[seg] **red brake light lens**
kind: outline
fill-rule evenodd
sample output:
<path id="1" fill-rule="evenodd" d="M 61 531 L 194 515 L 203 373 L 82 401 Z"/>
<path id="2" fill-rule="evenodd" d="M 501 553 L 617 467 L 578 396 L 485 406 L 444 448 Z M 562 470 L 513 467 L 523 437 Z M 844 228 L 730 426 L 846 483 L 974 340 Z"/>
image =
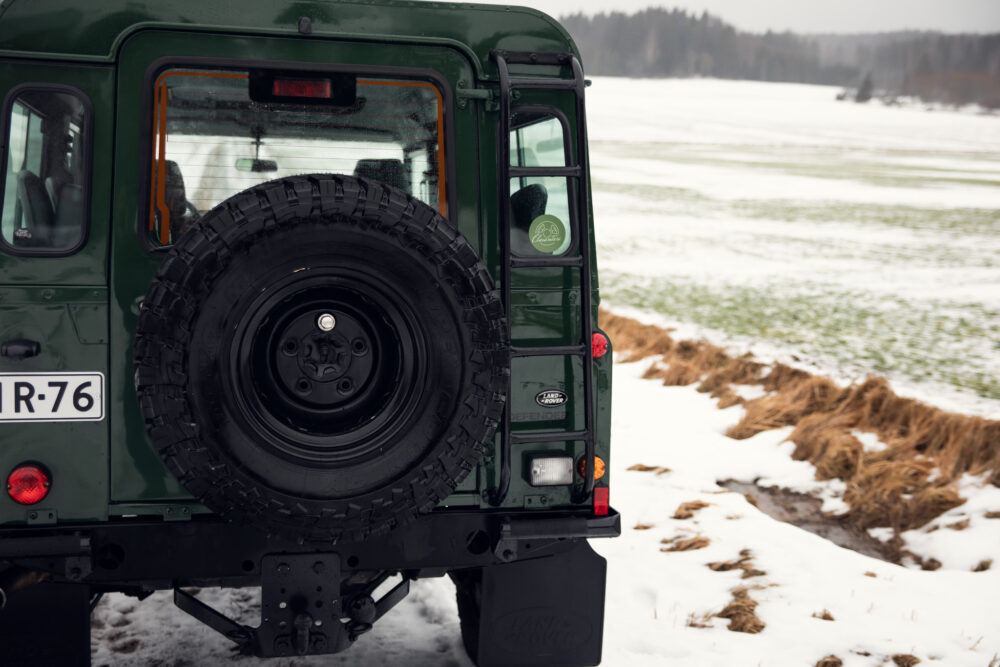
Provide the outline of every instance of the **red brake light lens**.
<path id="1" fill-rule="evenodd" d="M 46 497 L 50 487 L 50 479 L 47 473 L 37 465 L 21 465 L 13 470 L 8 477 L 7 484 L 7 491 L 11 498 L 20 504 L 27 505 L 36 504 Z"/>
<path id="2" fill-rule="evenodd" d="M 605 487 L 594 487 L 594 515 L 599 516 L 605 516 L 609 514 L 609 487 L 603 486 Z"/>
<path id="3" fill-rule="evenodd" d="M 274 79 L 272 89 L 273 95 L 281 97 L 319 98 L 328 99 L 332 97 L 332 85 L 329 79 L 308 80 L 292 79 Z"/>
<path id="4" fill-rule="evenodd" d="M 597 359 L 603 357 L 608 351 L 609 342 L 605 335 L 598 332 L 592 333 L 592 358 Z"/>

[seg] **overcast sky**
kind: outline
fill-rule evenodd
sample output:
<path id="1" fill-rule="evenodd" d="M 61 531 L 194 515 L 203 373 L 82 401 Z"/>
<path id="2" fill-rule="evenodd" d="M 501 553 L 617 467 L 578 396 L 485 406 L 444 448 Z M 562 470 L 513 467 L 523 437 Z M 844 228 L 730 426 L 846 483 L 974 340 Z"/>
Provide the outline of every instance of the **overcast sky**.
<path id="1" fill-rule="evenodd" d="M 675 6 L 700 13 L 704 9 L 743 30 L 759 32 L 768 30 L 806 32 L 874 32 L 912 29 L 951 32 L 1000 32 L 1000 0 L 678 0 L 663 2 L 652 0 L 523 0 L 512 4 L 533 6 L 556 17 L 578 11 L 589 14 L 615 10 L 630 12 L 650 6 Z M 493 4 L 507 4 L 493 0 Z"/>

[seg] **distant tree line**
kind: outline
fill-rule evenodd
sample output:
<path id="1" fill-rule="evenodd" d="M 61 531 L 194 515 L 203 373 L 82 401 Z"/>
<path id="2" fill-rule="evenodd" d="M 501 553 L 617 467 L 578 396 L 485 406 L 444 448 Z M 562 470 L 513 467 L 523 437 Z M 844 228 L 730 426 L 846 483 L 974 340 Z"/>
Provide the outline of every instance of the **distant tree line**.
<path id="1" fill-rule="evenodd" d="M 745 33 L 707 13 L 695 14 L 679 9 L 650 8 L 631 15 L 616 12 L 593 15 L 573 14 L 560 19 L 580 46 L 589 74 L 642 77 L 710 77 L 857 86 L 869 75 L 876 88 L 894 94 L 913 94 L 958 103 L 974 101 L 1000 107 L 1000 35 L 946 35 L 938 33 L 908 32 L 855 35 L 799 35 L 788 32 Z"/>

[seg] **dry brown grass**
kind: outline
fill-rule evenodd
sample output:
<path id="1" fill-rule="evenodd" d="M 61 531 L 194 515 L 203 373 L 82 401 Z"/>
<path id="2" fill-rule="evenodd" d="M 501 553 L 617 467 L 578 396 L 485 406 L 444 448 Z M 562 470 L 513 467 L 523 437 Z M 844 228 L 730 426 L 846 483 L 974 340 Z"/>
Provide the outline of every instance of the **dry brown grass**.
<path id="1" fill-rule="evenodd" d="M 628 362 L 636 361 L 653 356 L 661 356 L 669 353 L 675 344 L 669 333 L 659 327 L 642 324 L 630 318 L 620 317 L 602 309 L 599 314 L 600 326 L 614 343 L 615 350 L 623 354 L 623 361 Z"/>
<path id="2" fill-rule="evenodd" d="M 983 572 L 988 570 L 991 568 L 993 561 L 992 559 L 986 559 L 981 561 L 973 568 L 972 572 Z"/>
<path id="3" fill-rule="evenodd" d="M 834 655 L 828 655 L 817 662 L 815 667 L 842 667 L 843 663 L 841 659 Z"/>
<path id="4" fill-rule="evenodd" d="M 826 608 L 821 612 L 812 614 L 812 617 L 822 620 L 829 621 L 834 621 L 835 619 L 831 613 Z"/>
<path id="5" fill-rule="evenodd" d="M 957 522 L 947 525 L 946 528 L 953 530 L 959 531 L 964 530 L 968 528 L 970 524 L 970 519 L 966 518 Z"/>
<path id="6" fill-rule="evenodd" d="M 749 549 L 743 549 L 740 553 L 740 557 L 733 560 L 707 563 L 707 565 L 711 570 L 721 572 L 736 570 L 742 570 L 741 578 L 746 579 L 754 577 L 766 575 L 766 572 L 755 567 L 752 559 L 753 557 Z"/>
<path id="7" fill-rule="evenodd" d="M 750 598 L 747 589 L 742 587 L 732 590 L 733 600 L 722 610 L 716 614 L 717 617 L 729 619 L 729 623 L 727 627 L 730 631 L 754 634 L 759 633 L 766 627 L 764 622 L 754 613 L 758 603 Z"/>
<path id="8" fill-rule="evenodd" d="M 708 373 L 704 381 L 699 386 L 699 391 L 712 394 L 723 389 L 727 389 L 731 384 L 760 384 L 765 365 L 755 361 L 748 355 L 734 359 L 726 358 L 726 360 Z"/>
<path id="9" fill-rule="evenodd" d="M 694 512 L 710 506 L 710 503 L 699 500 L 685 502 L 679 505 L 672 518 L 674 519 L 683 520 L 690 519 L 694 516 Z"/>
<path id="10" fill-rule="evenodd" d="M 643 531 L 652 529 L 656 525 L 652 524 L 637 523 L 633 528 L 634 530 Z"/>
<path id="11" fill-rule="evenodd" d="M 631 362 L 657 356 L 657 361 L 644 371 L 643 378 L 658 379 L 668 386 L 683 386 L 699 383 L 698 389 L 720 399 L 721 407 L 727 407 L 742 401 L 729 388 L 732 383 L 752 384 L 759 381 L 764 365 L 753 361 L 750 357 L 732 358 L 721 348 L 705 341 L 674 341 L 667 331 L 601 310 L 600 315 L 600 325 L 615 343 L 615 348 L 622 356 L 623 362 Z"/>
<path id="12" fill-rule="evenodd" d="M 667 367 L 661 371 L 660 377 L 661 377 L 665 386 L 684 386 L 693 384 L 701 379 L 701 374 L 695 366 L 689 363 L 681 361 L 674 361 L 669 363 Z"/>
<path id="13" fill-rule="evenodd" d="M 769 371 L 763 379 L 762 383 L 765 389 L 769 392 L 773 392 L 782 391 L 812 377 L 809 373 L 803 370 L 794 368 L 781 363 L 776 363 L 771 366 Z"/>
<path id="14" fill-rule="evenodd" d="M 880 461 L 865 465 L 849 482 L 843 499 L 851 506 L 850 517 L 860 528 L 889 527 L 902 531 L 920 527 L 949 510 L 960 505 L 964 502 L 954 487 L 945 485 L 944 480 L 930 481 L 929 477 L 934 468 L 933 463 L 926 459 L 903 459 L 905 460 Z"/>
<path id="15" fill-rule="evenodd" d="M 639 463 L 641 464 L 634 464 L 626 469 L 629 471 L 648 472 L 658 472 L 664 470 L 669 470 L 664 468 L 655 466 L 651 466 Z"/>
<path id="16" fill-rule="evenodd" d="M 731 389 L 725 388 L 713 393 L 713 395 L 717 395 L 718 401 L 717 405 L 719 409 L 725 409 L 740 404 L 744 404 L 745 400 Z"/>
<path id="17" fill-rule="evenodd" d="M 692 612 L 688 617 L 686 624 L 688 627 L 701 628 L 701 629 L 714 627 L 711 622 L 712 614 L 709 613 L 698 616 Z"/>
<path id="18" fill-rule="evenodd" d="M 844 389 L 832 381 L 780 363 L 764 366 L 748 355 L 736 357 L 705 341 L 675 341 L 667 331 L 601 310 L 600 323 L 627 361 L 659 357 L 646 376 L 676 385 L 699 382 L 698 389 L 718 399 L 720 407 L 745 404 L 745 416 L 726 433 L 735 439 L 746 439 L 766 430 L 793 426 L 794 458 L 815 464 L 818 479 L 841 479 L 847 483 L 848 519 L 863 528 L 882 526 L 903 530 L 919 527 L 964 502 L 953 484 L 964 473 L 989 475 L 987 480 L 1000 487 L 1000 421 L 946 412 L 915 400 L 895 395 L 885 378 L 873 377 Z M 888 447 L 882 452 L 867 452 L 851 433 L 854 429 L 873 433 Z M 768 394 L 746 402 L 731 389 L 734 384 L 760 384 Z M 987 517 L 1000 518 L 999 511 L 987 513 Z"/>
<path id="19" fill-rule="evenodd" d="M 746 405 L 746 412 L 742 420 L 728 430 L 727 435 L 736 439 L 746 439 L 763 431 L 794 425 L 806 416 L 819 412 L 825 412 L 834 409 L 843 391 L 827 378 L 811 376 L 807 379 L 787 383 L 774 394 L 750 401 Z"/>
<path id="20" fill-rule="evenodd" d="M 702 536 L 697 536 L 681 540 L 679 537 L 664 540 L 660 542 L 669 546 L 660 549 L 661 552 L 680 552 L 696 550 L 705 548 L 710 545 L 711 541 L 709 538 Z"/>
<path id="21" fill-rule="evenodd" d="M 919 658 L 909 654 L 895 654 L 890 657 L 897 667 L 912 667 L 921 662 Z"/>
<path id="22" fill-rule="evenodd" d="M 936 571 L 942 567 L 942 562 L 934 558 L 929 558 L 927 559 L 921 559 L 920 565 L 922 570 L 931 571 Z"/>
<path id="23" fill-rule="evenodd" d="M 808 461 L 816 465 L 816 475 L 818 479 L 833 479 L 850 480 L 858 471 L 863 453 L 863 446 L 857 439 L 843 428 L 836 428 L 827 423 L 826 415 L 814 414 L 801 419 L 789 438 L 795 444 L 794 459 Z"/>
<path id="24" fill-rule="evenodd" d="M 1000 511 L 989 511 L 984 514 L 984 518 L 991 519 L 1000 519 Z"/>

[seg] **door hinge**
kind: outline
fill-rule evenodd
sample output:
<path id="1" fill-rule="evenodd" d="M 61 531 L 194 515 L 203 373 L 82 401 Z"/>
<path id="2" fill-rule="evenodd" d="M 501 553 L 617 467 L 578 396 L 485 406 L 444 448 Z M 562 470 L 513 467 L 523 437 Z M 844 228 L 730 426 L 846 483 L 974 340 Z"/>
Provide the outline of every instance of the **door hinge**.
<path id="1" fill-rule="evenodd" d="M 466 109 L 470 100 L 483 100 L 485 103 L 485 109 L 490 111 L 499 109 L 497 90 L 482 88 L 470 88 L 465 80 L 460 80 L 457 85 L 456 94 L 458 109 Z"/>

